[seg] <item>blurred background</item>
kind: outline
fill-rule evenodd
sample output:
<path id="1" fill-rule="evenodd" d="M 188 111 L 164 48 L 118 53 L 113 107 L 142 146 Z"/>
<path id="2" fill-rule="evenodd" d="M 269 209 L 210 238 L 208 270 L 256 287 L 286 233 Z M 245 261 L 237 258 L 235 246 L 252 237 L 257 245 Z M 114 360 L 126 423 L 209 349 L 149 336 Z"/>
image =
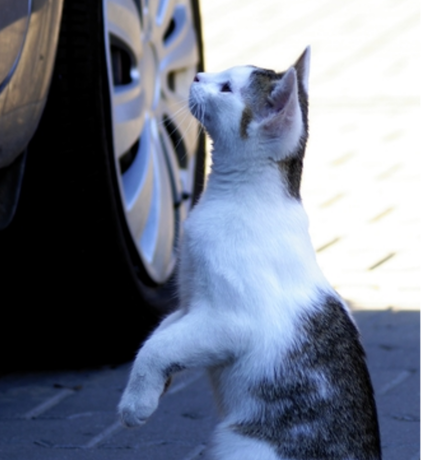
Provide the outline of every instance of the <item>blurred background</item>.
<path id="1" fill-rule="evenodd" d="M 250 64 L 281 71 L 286 70 L 309 44 L 312 49 L 310 84 L 310 139 L 306 156 L 302 193 L 304 205 L 309 215 L 311 234 L 320 265 L 331 283 L 354 308 L 420 309 L 420 248 L 419 243 L 420 203 L 420 145 L 418 133 L 420 129 L 420 3 L 416 0 L 350 0 L 346 2 L 330 0 L 292 2 L 284 0 L 202 0 L 201 4 L 207 71 L 218 71 L 235 65 Z"/>

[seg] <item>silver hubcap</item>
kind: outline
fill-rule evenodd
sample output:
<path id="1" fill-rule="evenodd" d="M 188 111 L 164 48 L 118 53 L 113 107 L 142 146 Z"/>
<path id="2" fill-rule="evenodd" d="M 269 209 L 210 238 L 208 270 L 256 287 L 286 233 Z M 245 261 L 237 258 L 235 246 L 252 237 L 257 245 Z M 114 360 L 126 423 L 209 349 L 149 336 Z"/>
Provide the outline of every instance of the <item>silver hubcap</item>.
<path id="1" fill-rule="evenodd" d="M 108 77 L 110 84 L 114 150 L 123 208 L 131 234 L 147 272 L 155 282 L 162 283 L 171 275 L 175 264 L 175 249 L 180 230 L 180 226 L 191 204 L 190 196 L 194 185 L 195 156 L 198 138 L 198 124 L 188 112 L 187 101 L 190 84 L 196 72 L 199 59 L 198 45 L 194 27 L 190 0 L 140 0 L 140 8 L 134 0 L 104 0 L 104 19 L 107 48 Z"/>

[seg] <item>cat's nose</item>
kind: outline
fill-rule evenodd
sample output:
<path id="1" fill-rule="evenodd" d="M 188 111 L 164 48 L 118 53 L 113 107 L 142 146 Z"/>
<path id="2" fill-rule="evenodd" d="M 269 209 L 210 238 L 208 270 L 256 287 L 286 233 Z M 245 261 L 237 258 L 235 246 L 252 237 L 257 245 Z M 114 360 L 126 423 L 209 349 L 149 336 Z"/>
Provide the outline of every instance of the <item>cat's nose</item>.
<path id="1" fill-rule="evenodd" d="M 196 74 L 194 78 L 194 82 L 200 82 L 200 79 L 199 74 L 200 73 Z"/>

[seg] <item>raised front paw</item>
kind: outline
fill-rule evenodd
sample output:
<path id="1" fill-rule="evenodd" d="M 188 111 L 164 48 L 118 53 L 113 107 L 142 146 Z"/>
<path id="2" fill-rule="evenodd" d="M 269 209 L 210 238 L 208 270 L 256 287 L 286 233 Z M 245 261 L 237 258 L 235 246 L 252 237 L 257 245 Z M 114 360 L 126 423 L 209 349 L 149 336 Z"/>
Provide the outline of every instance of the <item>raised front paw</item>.
<path id="1" fill-rule="evenodd" d="M 118 406 L 118 410 L 122 423 L 127 427 L 135 427 L 144 424 L 156 409 L 159 401 L 159 397 L 151 394 L 148 395 L 144 393 L 141 395 L 130 392 L 126 390 Z"/>

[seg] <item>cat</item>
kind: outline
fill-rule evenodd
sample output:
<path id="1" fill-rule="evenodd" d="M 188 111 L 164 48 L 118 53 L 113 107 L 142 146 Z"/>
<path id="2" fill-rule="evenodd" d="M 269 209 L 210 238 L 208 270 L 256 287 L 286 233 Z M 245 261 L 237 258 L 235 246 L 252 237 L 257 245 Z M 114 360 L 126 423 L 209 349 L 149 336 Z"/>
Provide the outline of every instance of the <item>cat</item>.
<path id="1" fill-rule="evenodd" d="M 219 460 L 372 460 L 381 458 L 378 423 L 373 391 L 358 331 L 345 304 L 327 281 L 318 266 L 308 232 L 308 221 L 301 201 L 300 186 L 303 161 L 308 135 L 308 88 L 310 51 L 308 47 L 292 67 L 281 73 L 252 66 L 239 66 L 220 73 L 198 73 L 191 86 L 189 104 L 191 112 L 203 125 L 213 142 L 212 168 L 205 191 L 185 222 L 179 260 L 179 309 L 166 318 L 140 349 L 119 406 L 122 422 L 128 426 L 141 425 L 154 412 L 170 375 L 185 368 L 206 367 L 209 373 L 221 419 L 207 453 L 210 459 Z"/>

